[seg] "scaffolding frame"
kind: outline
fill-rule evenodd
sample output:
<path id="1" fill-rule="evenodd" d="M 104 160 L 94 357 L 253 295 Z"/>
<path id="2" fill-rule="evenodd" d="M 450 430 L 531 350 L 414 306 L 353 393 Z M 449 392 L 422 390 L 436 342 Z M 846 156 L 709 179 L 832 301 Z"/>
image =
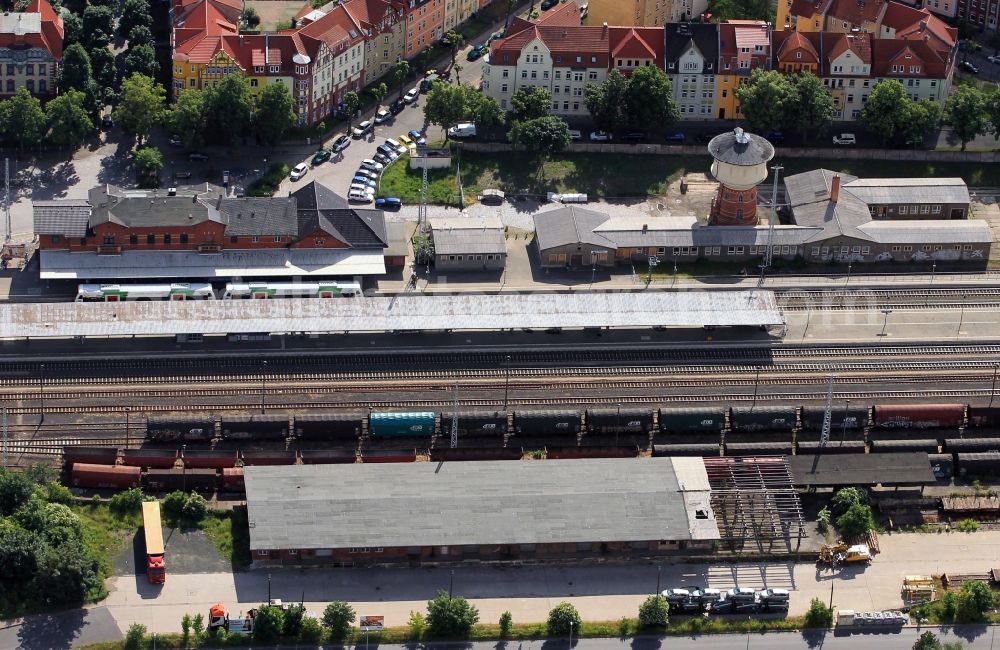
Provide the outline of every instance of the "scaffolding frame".
<path id="1" fill-rule="evenodd" d="M 805 521 L 801 505 L 787 458 L 780 456 L 706 457 L 704 462 L 711 488 L 711 501 L 719 526 L 721 543 L 735 553 L 753 552 L 768 554 L 798 552 L 805 532 Z"/>

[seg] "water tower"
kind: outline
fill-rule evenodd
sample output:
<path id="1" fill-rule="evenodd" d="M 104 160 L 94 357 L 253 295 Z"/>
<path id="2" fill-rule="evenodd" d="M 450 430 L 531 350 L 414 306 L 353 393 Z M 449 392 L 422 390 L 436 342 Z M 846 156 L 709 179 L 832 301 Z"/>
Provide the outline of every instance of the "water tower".
<path id="1" fill-rule="evenodd" d="M 720 184 L 717 194 L 712 203 L 709 225 L 757 225 L 757 186 L 768 177 L 767 163 L 774 157 L 774 149 L 771 143 L 762 137 L 748 133 L 737 127 L 734 131 L 718 135 L 709 142 L 708 149 L 714 160 L 710 171 Z"/>

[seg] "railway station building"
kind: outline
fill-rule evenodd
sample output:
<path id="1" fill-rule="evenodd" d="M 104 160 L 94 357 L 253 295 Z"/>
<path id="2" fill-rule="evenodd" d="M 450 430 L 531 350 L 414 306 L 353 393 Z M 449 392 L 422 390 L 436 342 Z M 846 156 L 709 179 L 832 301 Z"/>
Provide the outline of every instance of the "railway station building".
<path id="1" fill-rule="evenodd" d="M 647 558 L 709 551 L 721 537 L 711 503 L 711 488 L 702 458 L 593 458 L 589 459 L 337 465 L 252 466 L 245 469 L 251 552 L 254 566 L 287 565 L 355 566 L 401 564 L 416 565 L 475 561 L 528 562 L 567 559 Z"/>
<path id="2" fill-rule="evenodd" d="M 384 252 L 390 244 L 384 216 L 380 210 L 356 208 L 322 184 L 310 181 L 286 197 L 230 197 L 224 188 L 209 184 L 155 190 L 127 189 L 107 185 L 91 189 L 87 199 L 33 201 L 35 231 L 39 238 L 41 279 L 90 280 L 128 280 L 144 278 L 224 279 L 241 278 L 361 276 L 385 274 Z"/>

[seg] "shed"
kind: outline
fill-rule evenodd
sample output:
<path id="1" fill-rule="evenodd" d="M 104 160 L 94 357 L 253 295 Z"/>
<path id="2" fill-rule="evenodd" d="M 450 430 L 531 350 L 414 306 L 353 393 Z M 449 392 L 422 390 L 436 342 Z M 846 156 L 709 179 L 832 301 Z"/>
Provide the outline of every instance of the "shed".
<path id="1" fill-rule="evenodd" d="M 498 216 L 485 216 L 449 217 L 431 218 L 430 223 L 435 253 L 435 266 L 439 271 L 450 270 L 498 270 L 504 268 L 507 254 L 506 241 L 503 226 Z"/>

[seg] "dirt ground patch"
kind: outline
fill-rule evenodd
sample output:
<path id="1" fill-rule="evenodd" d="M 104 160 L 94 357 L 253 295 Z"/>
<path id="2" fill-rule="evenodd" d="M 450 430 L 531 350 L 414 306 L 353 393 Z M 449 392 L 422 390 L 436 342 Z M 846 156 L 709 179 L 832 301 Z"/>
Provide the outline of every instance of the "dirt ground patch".
<path id="1" fill-rule="evenodd" d="M 246 4 L 254 9 L 261 20 L 260 27 L 262 31 L 276 31 L 280 25 L 287 26 L 306 2 L 297 0 L 252 0 Z"/>

